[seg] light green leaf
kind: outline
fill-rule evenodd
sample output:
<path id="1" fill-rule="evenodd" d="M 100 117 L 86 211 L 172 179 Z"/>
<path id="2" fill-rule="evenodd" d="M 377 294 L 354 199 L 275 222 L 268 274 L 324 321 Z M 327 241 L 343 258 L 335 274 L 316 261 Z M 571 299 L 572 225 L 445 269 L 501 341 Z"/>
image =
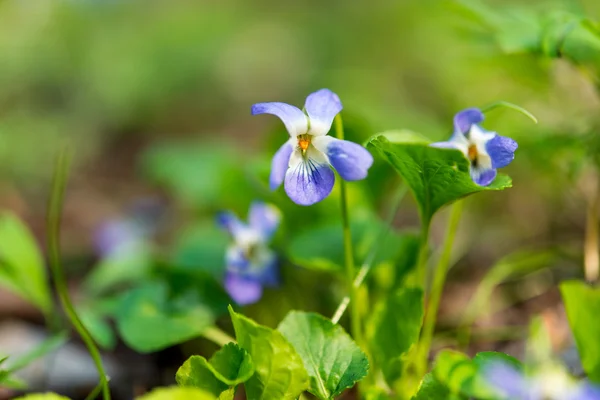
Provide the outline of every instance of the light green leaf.
<path id="1" fill-rule="evenodd" d="M 214 322 L 214 316 L 210 308 L 199 302 L 197 296 L 190 292 L 175 298 L 169 299 L 166 285 L 158 282 L 150 282 L 129 292 L 124 298 L 121 306 L 117 313 L 117 328 L 126 344 L 135 350 L 143 353 L 156 351 L 182 342 L 198 336 L 209 326 Z"/>
<path id="2" fill-rule="evenodd" d="M 0 216 L 0 284 L 27 300 L 40 309 L 46 316 L 52 312 L 52 301 L 45 264 L 37 243 L 30 231 L 15 215 L 9 212 L 3 212 Z"/>
<path id="3" fill-rule="evenodd" d="M 470 177 L 469 168 L 469 162 L 459 150 L 435 148 L 425 144 L 403 143 L 393 143 L 381 135 L 369 140 L 368 148 L 375 150 L 400 174 L 409 187 L 417 202 L 423 223 L 428 224 L 434 215 L 441 207 L 468 195 L 482 191 L 499 190 L 512 186 L 512 180 L 507 175 L 498 175 L 492 184 L 486 187 L 475 184 Z"/>
<path id="4" fill-rule="evenodd" d="M 343 231 L 339 222 L 313 227 L 294 236 L 288 245 L 287 252 L 290 259 L 296 264 L 306 268 L 331 271 L 342 271 L 344 263 Z M 351 220 L 351 227 L 354 255 L 355 260 L 360 263 L 364 261 L 376 242 L 380 239 L 381 232 L 386 228 L 383 223 L 374 214 L 365 210 L 354 211 Z M 393 261 L 402 255 L 404 250 L 411 238 L 405 235 L 391 231 L 385 237 L 373 262 L 373 266 L 386 261 Z"/>
<path id="5" fill-rule="evenodd" d="M 172 387 L 157 388 L 142 396 L 136 397 L 137 400 L 217 400 L 217 398 L 211 394 L 197 388 L 172 386 Z"/>
<path id="6" fill-rule="evenodd" d="M 13 400 L 70 400 L 69 398 L 53 393 L 33 393 L 35 394 L 31 394 L 16 398 Z"/>
<path id="7" fill-rule="evenodd" d="M 600 290 L 590 287 L 583 282 L 575 281 L 569 281 L 561 283 L 560 288 L 570 326 L 574 336 L 581 359 L 582 365 L 590 380 L 596 382 L 600 382 L 600 322 L 597 318 L 600 313 Z"/>
<path id="8" fill-rule="evenodd" d="M 437 380 L 435 378 L 431 373 L 427 373 L 421 382 L 418 391 L 410 400 L 458 400 L 467 399 L 465 397 L 451 393 L 448 388 L 447 388 Z"/>
<path id="9" fill-rule="evenodd" d="M 423 317 L 423 291 L 419 288 L 405 288 L 399 290 L 387 298 L 382 299 L 376 306 L 368 323 L 366 334 L 371 345 L 373 357 L 382 368 L 386 381 L 390 384 L 401 377 L 404 367 L 403 357 L 418 340 Z"/>
<path id="10" fill-rule="evenodd" d="M 291 344 L 302 358 L 310 379 L 310 387 L 308 391 L 321 399 L 327 400 L 339 395 L 346 389 L 351 387 L 367 375 L 369 364 L 367 357 L 340 325 L 334 324 L 328 319 L 318 314 L 295 311 L 291 311 L 280 324 L 278 329 Z"/>
<path id="11" fill-rule="evenodd" d="M 117 341 L 115 333 L 103 315 L 91 306 L 79 306 L 77 309 L 78 316 L 85 327 L 92 336 L 95 342 L 102 348 L 112 350 L 116 345 Z"/>
<path id="12" fill-rule="evenodd" d="M 478 353 L 472 361 L 466 354 L 451 350 L 442 350 L 437 356 L 433 370 L 433 374 L 436 380 L 446 387 L 454 394 L 459 394 L 480 399 L 492 399 L 496 397 L 497 393 L 491 386 L 487 384 L 483 372 L 488 365 L 495 363 L 504 363 L 520 369 L 520 363 L 515 359 L 503 353 L 491 352 L 486 352 Z"/>
<path id="13" fill-rule="evenodd" d="M 177 383 L 181 386 L 187 386 L 196 387 L 205 390 L 218 396 L 223 392 L 235 386 L 248 380 L 255 372 L 253 363 L 251 358 L 247 351 L 241 348 L 236 343 L 229 343 L 224 346 L 218 351 L 208 360 L 201 356 L 192 356 L 177 370 L 176 379 Z"/>
<path id="14" fill-rule="evenodd" d="M 234 312 L 230 305 L 229 310 L 239 345 L 246 350 L 251 356 L 255 366 L 255 373 L 245 384 L 247 394 L 249 399 L 266 400 L 294 400 L 305 390 L 309 388 L 309 378 L 301 358 L 293 347 L 280 332 L 258 324 L 245 316 Z"/>

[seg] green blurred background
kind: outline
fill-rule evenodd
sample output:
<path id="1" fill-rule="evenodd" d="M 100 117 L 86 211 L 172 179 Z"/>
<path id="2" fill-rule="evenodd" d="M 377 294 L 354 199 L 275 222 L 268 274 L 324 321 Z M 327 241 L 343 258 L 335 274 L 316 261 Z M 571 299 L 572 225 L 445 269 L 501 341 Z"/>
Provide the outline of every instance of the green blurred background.
<path id="1" fill-rule="evenodd" d="M 324 86 L 338 93 L 344 105 L 343 115 L 350 139 L 360 142 L 382 131 L 407 129 L 440 141 L 451 133 L 453 115 L 461 109 L 506 100 L 523 106 L 539 118 L 537 126 L 520 114 L 502 108 L 491 113 L 483 126 L 520 142 L 515 161 L 504 172 L 512 176 L 515 188 L 503 192 L 482 194 L 469 199 L 440 322 L 450 326 L 458 318 L 478 281 L 496 261 L 517 251 L 557 251 L 561 254 L 547 267 L 558 267 L 508 288 L 517 299 L 517 309 L 489 323 L 495 326 L 526 321 L 528 316 L 557 306 L 559 295 L 554 283 L 566 277 L 583 277 L 582 251 L 586 217 L 586 197 L 598 176 L 584 156 L 590 149 L 578 139 L 594 133 L 600 122 L 600 100 L 593 83 L 579 68 L 564 60 L 548 59 L 535 54 L 504 54 L 468 2 L 427 0 L 419 1 L 240 1 L 35 1 L 2 0 L 0 6 L 0 205 L 23 217 L 43 245 L 46 207 L 55 157 L 60 149 L 69 145 L 75 157 L 64 213 L 63 246 L 65 263 L 75 289 L 97 259 L 93 246 L 94 231 L 105 221 L 127 217 L 131 205 L 142 199 L 159 199 L 164 214 L 154 242 L 160 254 L 172 254 L 174 248 L 195 246 L 193 231 L 211 226 L 215 211 L 230 208 L 243 217 L 252 199 L 274 202 L 284 213 L 284 228 L 278 244 L 285 248 L 286 238 L 338 217 L 338 192 L 315 207 L 305 208 L 293 204 L 280 190 L 272 194 L 267 187 L 271 156 L 288 135 L 275 117 L 251 117 L 250 106 L 258 101 L 282 101 L 302 106 L 306 95 Z M 271 327 L 293 306 L 331 314 L 344 289 L 340 282 L 295 271 L 303 278 L 270 295 L 250 313 Z M 351 184 L 352 207 L 382 215 L 399 180 L 385 163 L 377 162 L 366 182 Z M 539 15 L 555 9 L 599 19 L 598 1 L 497 1 L 484 2 L 491 12 Z M 415 230 L 419 224 L 414 203 L 407 197 L 393 224 L 400 229 Z M 5 300 L 0 316 L 40 321 L 34 312 L 22 311 L 25 305 Z M 434 221 L 433 246 L 441 242 L 446 217 L 444 213 Z"/>

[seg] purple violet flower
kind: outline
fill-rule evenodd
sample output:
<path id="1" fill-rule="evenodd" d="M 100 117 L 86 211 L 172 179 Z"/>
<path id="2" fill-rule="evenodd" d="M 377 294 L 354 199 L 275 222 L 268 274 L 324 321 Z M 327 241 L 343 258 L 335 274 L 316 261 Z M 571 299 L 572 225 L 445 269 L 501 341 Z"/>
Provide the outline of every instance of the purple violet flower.
<path id="1" fill-rule="evenodd" d="M 226 252 L 226 272 L 224 282 L 224 287 L 234 301 L 241 305 L 251 304 L 256 302 L 262 297 L 263 287 L 276 286 L 279 282 L 277 257 L 274 252 L 266 246 L 278 227 L 280 220 L 280 212 L 276 207 L 255 201 L 250 208 L 248 218 L 248 224 L 242 222 L 233 214 L 229 212 L 221 212 L 217 218 L 219 225 L 229 233 L 233 240 Z"/>
<path id="2" fill-rule="evenodd" d="M 281 118 L 291 138 L 274 154 L 270 179 L 270 186 L 273 191 L 283 183 L 285 191 L 294 202 L 300 205 L 311 205 L 322 200 L 330 194 L 336 178 L 330 166 L 336 170 L 342 179 L 352 181 L 364 179 L 373 162 L 373 157 L 363 146 L 349 141 L 341 140 L 327 135 L 335 117 L 343 109 L 338 95 L 327 89 L 322 89 L 307 96 L 303 111 L 294 106 L 279 102 L 259 103 L 252 106 L 252 115 L 263 114 L 272 114 Z"/>
<path id="3" fill-rule="evenodd" d="M 550 367 L 532 376 L 527 376 L 521 371 L 505 363 L 498 362 L 487 366 L 484 370 L 484 377 L 489 385 L 503 395 L 502 399 L 521 400 L 600 400 L 600 388 L 585 381 L 576 381 L 559 367 Z"/>
<path id="4" fill-rule="evenodd" d="M 492 183 L 497 174 L 497 169 L 509 165 L 514 158 L 514 153 L 518 146 L 513 139 L 501 136 L 494 132 L 487 131 L 478 125 L 485 119 L 483 114 L 478 108 L 470 108 L 457 113 L 454 118 L 454 132 L 449 141 L 434 143 L 433 147 L 458 149 L 467 157 L 471 164 L 470 173 L 474 182 L 479 185 L 486 186 Z"/>

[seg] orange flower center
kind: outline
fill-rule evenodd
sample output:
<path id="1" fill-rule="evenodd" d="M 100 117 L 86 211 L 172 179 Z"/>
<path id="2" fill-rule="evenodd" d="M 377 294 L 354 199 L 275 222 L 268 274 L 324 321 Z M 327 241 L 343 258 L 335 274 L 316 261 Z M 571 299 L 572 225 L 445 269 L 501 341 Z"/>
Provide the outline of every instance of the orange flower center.
<path id="1" fill-rule="evenodd" d="M 306 152 L 311 142 L 311 140 L 310 135 L 305 134 L 303 135 L 299 135 L 298 138 L 298 145 L 304 154 Z"/>
<path id="2" fill-rule="evenodd" d="M 472 144 L 474 145 L 470 145 L 468 149 L 468 157 L 470 161 L 474 161 L 478 158 L 477 157 L 478 154 L 476 145 Z"/>

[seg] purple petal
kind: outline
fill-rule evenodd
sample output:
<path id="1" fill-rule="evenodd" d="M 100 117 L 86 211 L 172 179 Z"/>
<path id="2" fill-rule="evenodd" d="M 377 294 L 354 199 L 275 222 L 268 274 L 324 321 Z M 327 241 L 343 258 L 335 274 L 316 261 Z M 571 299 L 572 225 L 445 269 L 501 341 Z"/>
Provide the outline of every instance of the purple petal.
<path id="1" fill-rule="evenodd" d="M 510 164 L 514 158 L 514 153 L 518 146 L 517 142 L 510 138 L 501 136 L 497 136 L 486 143 L 486 150 L 492 161 L 492 168 L 501 168 Z"/>
<path id="2" fill-rule="evenodd" d="M 366 178 L 368 170 L 373 163 L 373 157 L 363 146 L 349 141 L 341 140 L 327 136 L 323 137 L 318 137 L 313 139 L 313 143 L 317 149 L 328 155 L 329 161 L 343 179 L 349 181 L 354 181 Z"/>
<path id="3" fill-rule="evenodd" d="M 600 400 L 600 387 L 592 384 L 586 381 L 586 382 L 581 383 L 577 390 L 567 400 Z"/>
<path id="4" fill-rule="evenodd" d="M 339 97 L 334 93 L 328 89 L 322 89 L 310 94 L 307 98 L 305 104 L 305 109 L 310 119 L 310 134 L 317 136 L 325 135 L 331 128 L 332 123 L 335 117 L 343 108 Z"/>
<path id="5" fill-rule="evenodd" d="M 487 186 L 493 182 L 497 174 L 496 169 L 478 169 L 472 167 L 470 173 L 471 171 L 471 176 L 474 182 L 478 185 L 483 186 Z"/>
<path id="6" fill-rule="evenodd" d="M 246 257 L 245 253 L 242 248 L 236 246 L 232 246 L 228 248 L 225 256 L 227 269 L 228 268 L 230 271 L 243 272 L 250 268 L 250 260 Z"/>
<path id="7" fill-rule="evenodd" d="M 283 182 L 285 177 L 286 172 L 289 166 L 290 157 L 293 150 L 292 144 L 288 141 L 276 152 L 272 160 L 270 179 L 269 180 L 270 189 L 274 190 L 280 186 Z"/>
<path id="8" fill-rule="evenodd" d="M 284 124 L 290 136 L 295 137 L 299 135 L 307 133 L 308 129 L 308 120 L 305 114 L 301 110 L 294 106 L 285 103 L 275 102 L 270 102 L 268 103 L 258 103 L 253 105 L 251 109 L 252 115 L 264 114 L 265 113 L 274 115 L 280 118 Z"/>
<path id="9" fill-rule="evenodd" d="M 227 273 L 224 284 L 225 289 L 232 299 L 237 303 L 241 305 L 245 305 L 255 303 L 262 297 L 262 291 L 263 293 L 262 285 L 257 281 L 250 278 L 243 277 L 234 273 Z"/>
<path id="10" fill-rule="evenodd" d="M 94 233 L 94 243 L 97 252 L 100 256 L 105 257 L 125 249 L 131 248 L 134 244 L 138 243 L 143 237 L 143 233 L 141 229 L 137 229 L 135 224 L 127 220 L 114 220 L 103 223 Z"/>
<path id="11" fill-rule="evenodd" d="M 250 208 L 248 221 L 251 228 L 260 232 L 263 238 L 268 239 L 274 234 L 279 224 L 281 216 L 280 212 L 276 207 L 260 202 L 253 202 Z"/>
<path id="12" fill-rule="evenodd" d="M 263 268 L 256 276 L 256 277 L 263 285 L 271 287 L 278 286 L 280 282 L 279 269 L 279 262 L 276 256 L 273 254 L 270 258 L 265 264 Z"/>
<path id="13" fill-rule="evenodd" d="M 244 225 L 234 214 L 228 211 L 219 212 L 216 219 L 218 225 L 224 229 L 233 236 L 242 229 L 243 229 Z"/>
<path id="14" fill-rule="evenodd" d="M 298 163 L 294 168 L 287 169 L 284 186 L 287 194 L 296 204 L 308 206 L 316 203 L 322 200 L 330 194 L 333 188 L 335 176 L 329 165 L 317 163 L 310 159 Z"/>
<path id="15" fill-rule="evenodd" d="M 518 371 L 514 368 L 504 363 L 498 362 L 488 366 L 486 366 L 483 372 L 486 382 L 510 398 L 522 398 L 527 395 L 528 389 L 528 383 L 525 377 Z"/>
<path id="16" fill-rule="evenodd" d="M 457 113 L 454 117 L 454 125 L 455 131 L 463 134 L 467 134 L 469 132 L 471 125 L 481 123 L 484 119 L 484 115 L 479 109 L 475 108 L 469 108 Z"/>

